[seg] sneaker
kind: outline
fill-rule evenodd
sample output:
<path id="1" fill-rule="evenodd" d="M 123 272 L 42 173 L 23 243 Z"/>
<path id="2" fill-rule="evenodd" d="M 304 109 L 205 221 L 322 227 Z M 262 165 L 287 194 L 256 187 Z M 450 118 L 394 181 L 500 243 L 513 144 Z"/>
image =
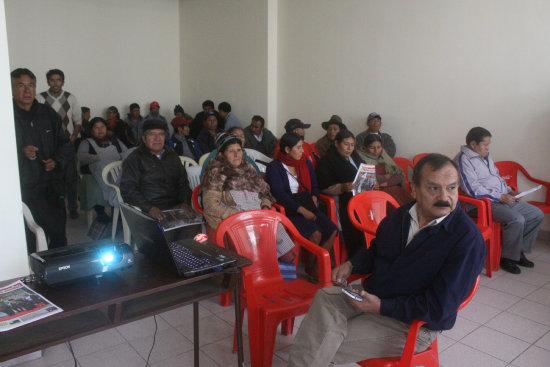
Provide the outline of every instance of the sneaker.
<path id="1" fill-rule="evenodd" d="M 71 219 L 78 219 L 79 217 L 78 211 L 74 210 L 72 210 L 69 215 Z"/>
<path id="2" fill-rule="evenodd" d="M 533 268 L 534 266 L 534 262 L 531 261 L 526 258 L 523 252 L 521 252 L 520 256 L 520 260 L 515 262 L 517 265 L 529 268 Z"/>
<path id="3" fill-rule="evenodd" d="M 505 258 L 501 258 L 500 263 L 500 267 L 504 270 L 510 273 L 515 274 L 519 274 L 521 273 L 521 269 L 517 266 L 517 262 L 513 260 Z"/>

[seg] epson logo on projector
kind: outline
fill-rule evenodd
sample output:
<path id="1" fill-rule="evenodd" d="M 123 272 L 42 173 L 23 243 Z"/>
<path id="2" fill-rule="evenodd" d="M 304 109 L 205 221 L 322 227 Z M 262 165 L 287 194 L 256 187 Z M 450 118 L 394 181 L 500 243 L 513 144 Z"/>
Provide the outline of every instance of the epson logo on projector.
<path id="1" fill-rule="evenodd" d="M 65 265 L 67 266 L 62 266 L 57 269 L 60 271 L 70 269 L 70 265 Z"/>

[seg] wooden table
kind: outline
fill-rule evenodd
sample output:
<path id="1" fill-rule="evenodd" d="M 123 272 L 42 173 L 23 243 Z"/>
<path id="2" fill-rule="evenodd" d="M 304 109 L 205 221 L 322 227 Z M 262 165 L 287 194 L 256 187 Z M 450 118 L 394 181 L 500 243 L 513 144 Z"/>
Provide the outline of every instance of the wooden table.
<path id="1" fill-rule="evenodd" d="M 55 345 L 67 341 L 153 315 L 188 304 L 193 303 L 194 332 L 194 350 L 195 366 L 199 366 L 199 331 L 198 302 L 233 289 L 235 293 L 235 315 L 237 331 L 238 353 L 238 366 L 244 365 L 240 309 L 240 269 L 251 264 L 250 260 L 223 248 L 217 247 L 221 253 L 237 258 L 237 265 L 220 273 L 210 273 L 187 279 L 178 276 L 169 270 L 152 263 L 140 254 L 136 254 L 134 266 L 129 269 L 105 274 L 102 278 L 82 280 L 65 286 L 52 287 L 34 282 L 26 284 L 65 311 L 12 330 L 0 333 L 0 362 Z M 0 286 L 7 285 L 15 280 L 0 282 Z"/>

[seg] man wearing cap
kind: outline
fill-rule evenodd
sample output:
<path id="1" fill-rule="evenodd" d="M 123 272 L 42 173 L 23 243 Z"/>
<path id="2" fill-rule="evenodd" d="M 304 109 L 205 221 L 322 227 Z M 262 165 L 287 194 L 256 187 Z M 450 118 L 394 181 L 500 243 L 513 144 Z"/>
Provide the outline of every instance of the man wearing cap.
<path id="1" fill-rule="evenodd" d="M 272 132 L 265 128 L 265 121 L 263 117 L 258 115 L 252 116 L 251 124 L 244 129 L 245 139 L 244 147 L 256 150 L 269 157 L 273 157 L 273 153 L 279 142 Z"/>
<path id="2" fill-rule="evenodd" d="M 146 120 L 143 125 L 143 133 L 141 145 L 127 157 L 123 164 L 120 188 L 124 202 L 136 206 L 153 217 L 162 220 L 165 216 L 162 210 L 177 208 L 192 210 L 189 204 L 191 195 L 186 171 L 181 162 L 178 155 L 172 149 L 165 145 L 166 123 L 160 120 Z"/>
<path id="3" fill-rule="evenodd" d="M 62 130 L 60 117 L 52 108 L 39 102 L 35 99 L 36 93 L 36 76 L 28 69 L 19 68 L 12 71 L 11 76 L 16 142 L 18 156 L 19 174 L 22 198 L 29 208 L 35 220 L 44 230 L 50 241 L 48 247 L 53 248 L 68 245 L 65 231 L 66 225 L 66 214 L 64 200 L 64 191 L 63 170 L 67 163 L 74 158 L 74 152 L 68 137 Z M 32 253 L 36 250 L 31 232 L 26 230 L 28 249 Z"/>
<path id="4" fill-rule="evenodd" d="M 360 149 L 364 149 L 364 141 L 369 134 L 375 134 L 379 135 L 382 141 L 382 146 L 385 151 L 393 158 L 396 153 L 396 147 L 394 142 L 392 138 L 389 134 L 380 132 L 381 122 L 381 117 L 377 112 L 373 112 L 368 115 L 366 123 L 367 125 L 367 130 L 361 133 L 356 136 L 356 146 Z"/>
<path id="5" fill-rule="evenodd" d="M 330 119 L 322 123 L 322 128 L 327 131 L 326 135 L 319 139 L 316 143 L 315 148 L 321 157 L 323 157 L 331 146 L 334 145 L 335 138 L 339 131 L 346 128 L 341 119 L 338 115 L 332 115 Z"/>
<path id="6" fill-rule="evenodd" d="M 300 119 L 294 118 L 287 121 L 285 125 L 285 129 L 287 133 L 293 132 L 301 136 L 305 139 L 305 129 L 309 128 L 312 125 L 303 123 Z M 320 158 L 315 151 L 311 146 L 311 145 L 303 140 L 303 149 L 304 153 L 308 158 L 311 162 L 315 169 L 317 161 Z M 276 157 L 280 149 L 278 144 L 273 154 Z"/>

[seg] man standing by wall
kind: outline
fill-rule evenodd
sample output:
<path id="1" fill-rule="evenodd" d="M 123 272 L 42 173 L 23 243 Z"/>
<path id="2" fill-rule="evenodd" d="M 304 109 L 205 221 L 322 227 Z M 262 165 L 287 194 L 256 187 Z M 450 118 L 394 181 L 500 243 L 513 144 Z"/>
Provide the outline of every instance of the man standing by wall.
<path id="1" fill-rule="evenodd" d="M 61 247 L 67 245 L 65 230 L 66 214 L 64 204 L 64 193 L 63 170 L 70 159 L 74 159 L 74 149 L 71 145 L 67 136 L 62 130 L 60 117 L 49 106 L 36 102 L 36 77 L 30 70 L 19 68 L 11 73 L 12 90 L 16 138 L 21 189 L 23 202 L 27 204 L 35 220 L 44 230 L 50 241 L 49 248 Z M 27 240 L 29 252 L 34 252 L 33 241 Z"/>
<path id="2" fill-rule="evenodd" d="M 75 144 L 77 138 L 81 127 L 81 110 L 78 101 L 74 95 L 62 89 L 63 88 L 65 79 L 63 71 L 56 69 L 47 71 L 46 76 L 49 89 L 36 96 L 37 101 L 48 105 L 54 109 L 61 118 L 62 128 L 70 138 L 71 143 Z M 72 219 L 78 219 L 77 204 L 77 191 L 78 179 L 76 167 L 76 158 L 74 146 L 72 157 L 65 170 L 65 182 L 69 212 Z"/>

